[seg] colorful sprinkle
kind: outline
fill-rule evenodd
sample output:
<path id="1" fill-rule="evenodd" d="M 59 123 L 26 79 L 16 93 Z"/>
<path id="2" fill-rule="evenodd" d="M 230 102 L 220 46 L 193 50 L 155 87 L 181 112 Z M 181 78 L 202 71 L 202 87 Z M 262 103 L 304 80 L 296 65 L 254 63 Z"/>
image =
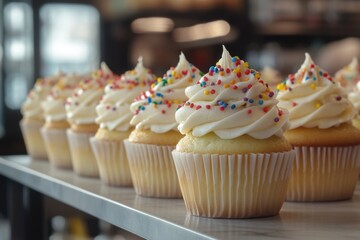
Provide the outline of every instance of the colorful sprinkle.
<path id="1" fill-rule="evenodd" d="M 274 122 L 278 122 L 280 120 L 279 117 L 275 117 L 274 120 Z"/>
<path id="2" fill-rule="evenodd" d="M 211 109 L 211 106 L 210 105 L 206 105 L 206 109 Z"/>
<path id="3" fill-rule="evenodd" d="M 196 108 L 196 110 L 198 110 L 202 108 L 199 104 Z"/>
<path id="4" fill-rule="evenodd" d="M 211 89 L 210 93 L 213 94 L 215 94 L 215 89 Z"/>
<path id="5" fill-rule="evenodd" d="M 234 105 L 233 103 L 231 106 L 231 109 L 235 109 L 236 107 L 235 103 Z"/>

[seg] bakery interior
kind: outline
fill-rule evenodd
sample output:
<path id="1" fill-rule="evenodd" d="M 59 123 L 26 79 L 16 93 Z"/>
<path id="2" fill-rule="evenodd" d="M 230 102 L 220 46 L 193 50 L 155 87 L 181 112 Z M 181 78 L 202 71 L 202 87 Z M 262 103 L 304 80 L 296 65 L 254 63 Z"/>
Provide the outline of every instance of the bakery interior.
<path id="1" fill-rule="evenodd" d="M 232 53 L 247 61 L 252 68 L 261 70 L 268 66 L 277 70 L 278 77 L 285 79 L 289 73 L 295 72 L 304 60 L 304 53 L 308 51 L 318 64 L 332 74 L 350 62 L 353 57 L 360 58 L 360 0 L 271 0 L 267 1 L 259 0 L 131 0 L 83 0 L 67 1 L 45 0 L 0 0 L 1 15 L 0 26 L 0 155 L 24 155 L 26 151 L 19 124 L 22 117 L 20 109 L 37 78 L 55 74 L 60 71 L 67 73 L 74 72 L 84 74 L 98 68 L 101 61 L 106 63 L 113 72 L 120 74 L 134 67 L 139 56 L 143 56 L 144 64 L 157 75 L 161 75 L 171 66 L 176 66 L 180 52 L 184 53 L 189 61 L 205 72 L 221 56 L 222 44 Z M 64 239 L 55 237 L 56 226 L 63 226 L 66 222 L 73 225 L 73 233 L 79 233 L 78 238 L 74 235 L 73 239 L 142 239 L 134 235 L 50 198 L 46 198 L 45 220 L 40 231 L 47 231 L 41 235 L 51 239 Z M 22 239 L 9 236 L 13 234 L 9 218 L 11 201 L 21 204 L 20 200 L 11 199 L 5 178 L 0 175 L 0 239 Z M 14 235 L 24 237 L 28 227 L 19 228 L 24 234 Z"/>

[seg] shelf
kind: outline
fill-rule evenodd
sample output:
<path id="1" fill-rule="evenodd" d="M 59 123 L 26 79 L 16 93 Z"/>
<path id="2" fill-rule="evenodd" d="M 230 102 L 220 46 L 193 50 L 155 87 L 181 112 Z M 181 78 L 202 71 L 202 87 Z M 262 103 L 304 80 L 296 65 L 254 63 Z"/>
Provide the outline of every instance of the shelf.
<path id="1" fill-rule="evenodd" d="M 232 220 L 224 219 L 213 219 L 201 218 L 187 215 L 183 199 L 161 199 L 138 197 L 132 188 L 118 188 L 106 186 L 97 179 L 79 177 L 69 170 L 61 170 L 51 167 L 47 161 L 32 160 L 27 156 L 8 156 L 0 157 L 0 174 L 39 192 L 128 231 L 147 239 L 221 239 L 271 239 L 275 238 L 294 239 L 331 239 L 360 238 L 360 181 L 353 198 L 347 201 L 320 203 L 296 203 L 286 202 L 278 216 L 265 218 Z"/>

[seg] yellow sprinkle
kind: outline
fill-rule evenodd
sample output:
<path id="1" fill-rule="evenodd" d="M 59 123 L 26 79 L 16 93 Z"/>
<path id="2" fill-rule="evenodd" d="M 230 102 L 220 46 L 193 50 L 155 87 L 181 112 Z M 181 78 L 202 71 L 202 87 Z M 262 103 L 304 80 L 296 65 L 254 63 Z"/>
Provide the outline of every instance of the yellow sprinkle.
<path id="1" fill-rule="evenodd" d="M 268 100 L 268 95 L 264 93 L 262 95 L 262 99 L 267 100 Z"/>
<path id="2" fill-rule="evenodd" d="M 228 84 L 224 84 L 224 88 L 229 88 L 231 86 Z"/>
<path id="3" fill-rule="evenodd" d="M 322 107 L 321 106 L 321 103 L 316 103 L 315 107 L 318 108 Z"/>
<path id="4" fill-rule="evenodd" d="M 190 83 L 194 82 L 193 81 L 193 78 L 189 78 L 188 81 Z"/>
<path id="5" fill-rule="evenodd" d="M 151 95 L 151 98 L 154 98 L 155 96 L 155 94 L 153 92 Z"/>
<path id="6" fill-rule="evenodd" d="M 314 90 L 316 89 L 316 85 L 314 83 L 310 85 L 310 88 Z"/>
<path id="7" fill-rule="evenodd" d="M 207 95 L 211 94 L 210 93 L 209 90 L 204 90 L 204 94 Z"/>
<path id="8" fill-rule="evenodd" d="M 237 82 L 235 80 L 231 80 L 230 84 L 233 85 Z"/>
<path id="9" fill-rule="evenodd" d="M 282 91 L 280 90 L 284 90 L 285 86 L 285 84 L 281 83 L 277 85 L 277 90 Z"/>
<path id="10" fill-rule="evenodd" d="M 151 88 L 154 88 L 155 86 L 154 82 L 151 86 Z"/>
<path id="11" fill-rule="evenodd" d="M 255 74 L 255 76 L 258 80 L 261 76 L 261 75 L 259 72 Z"/>
<path id="12" fill-rule="evenodd" d="M 174 76 L 176 76 L 176 71 L 174 69 L 172 72 L 172 76 L 176 77 Z"/>
<path id="13" fill-rule="evenodd" d="M 233 73 L 238 74 L 236 73 L 240 72 L 240 68 L 235 68 L 237 69 L 233 70 Z"/>
<path id="14" fill-rule="evenodd" d="M 176 104 L 180 104 L 180 101 L 178 100 L 173 100 L 173 103 Z"/>
<path id="15" fill-rule="evenodd" d="M 172 84 L 173 82 L 173 81 L 170 77 L 168 80 L 168 84 Z"/>
<path id="16" fill-rule="evenodd" d="M 249 65 L 248 62 L 244 62 L 243 66 L 246 68 L 248 68 Z"/>
<path id="17" fill-rule="evenodd" d="M 158 79 L 157 77 L 157 82 L 161 82 L 162 80 L 162 78 L 160 76 Z"/>
<path id="18" fill-rule="evenodd" d="M 219 76 L 224 76 L 224 72 L 222 71 L 221 70 L 219 74 L 221 75 Z"/>

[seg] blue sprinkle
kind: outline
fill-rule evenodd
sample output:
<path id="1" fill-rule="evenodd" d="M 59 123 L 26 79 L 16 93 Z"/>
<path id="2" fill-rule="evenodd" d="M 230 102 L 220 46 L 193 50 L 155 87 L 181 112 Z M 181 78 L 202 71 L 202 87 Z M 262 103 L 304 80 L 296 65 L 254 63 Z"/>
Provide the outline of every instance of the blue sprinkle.
<path id="1" fill-rule="evenodd" d="M 220 100 L 218 102 L 219 105 L 223 105 L 224 102 Z"/>
<path id="2" fill-rule="evenodd" d="M 163 102 L 161 101 L 157 104 L 163 104 Z"/>
<path id="3" fill-rule="evenodd" d="M 145 110 L 145 107 L 143 106 L 142 105 L 140 109 L 142 110 Z"/>
<path id="4" fill-rule="evenodd" d="M 233 103 L 231 106 L 231 109 L 235 109 L 236 107 L 235 103 L 234 105 Z"/>
<path id="5" fill-rule="evenodd" d="M 206 86 L 206 81 L 205 83 L 204 81 L 200 83 L 201 88 L 202 87 Z"/>
<path id="6" fill-rule="evenodd" d="M 305 80 L 309 80 L 309 79 L 308 75 L 305 79 Z"/>
<path id="7" fill-rule="evenodd" d="M 209 71 L 214 71 L 214 68 L 216 67 L 212 66 L 209 68 Z"/>
<path id="8" fill-rule="evenodd" d="M 149 96 L 148 98 L 148 103 L 151 103 L 152 101 L 152 100 Z"/>
<path id="9" fill-rule="evenodd" d="M 321 71 L 319 71 L 320 76 L 324 75 L 323 74 L 323 72 Z"/>
<path id="10" fill-rule="evenodd" d="M 259 105 L 261 105 L 265 102 L 261 99 L 258 101 Z"/>
<path id="11" fill-rule="evenodd" d="M 229 105 L 228 104 L 224 102 L 223 102 L 222 106 L 225 108 Z"/>
<path id="12" fill-rule="evenodd" d="M 156 96 L 160 97 L 164 97 L 163 94 L 159 93 L 156 93 Z"/>
<path id="13" fill-rule="evenodd" d="M 313 77 L 314 82 L 316 79 L 316 77 Z"/>
<path id="14" fill-rule="evenodd" d="M 190 77 L 195 78 L 195 74 L 194 74 Z"/>
<path id="15" fill-rule="evenodd" d="M 253 99 L 249 99 L 249 103 L 253 103 L 255 101 Z"/>
<path id="16" fill-rule="evenodd" d="M 236 57 L 232 57 L 232 62 L 236 62 L 237 60 L 237 58 Z"/>
<path id="17" fill-rule="evenodd" d="M 215 73 L 218 73 L 219 71 L 219 69 L 218 68 L 214 68 Z"/>
<path id="18" fill-rule="evenodd" d="M 169 74 L 168 77 L 172 77 L 172 74 Z"/>

